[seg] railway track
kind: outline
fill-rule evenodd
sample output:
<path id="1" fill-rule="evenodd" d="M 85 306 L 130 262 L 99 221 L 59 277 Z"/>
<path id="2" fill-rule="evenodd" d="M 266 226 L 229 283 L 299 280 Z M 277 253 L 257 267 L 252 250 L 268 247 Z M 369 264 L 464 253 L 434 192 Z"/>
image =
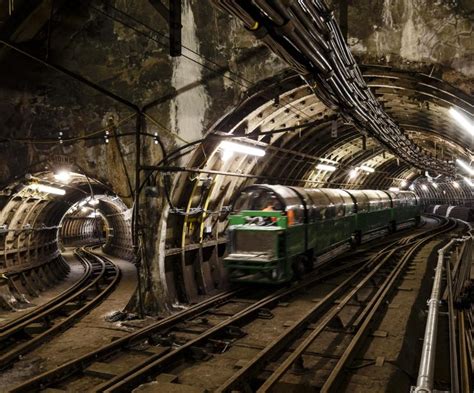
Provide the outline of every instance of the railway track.
<path id="1" fill-rule="evenodd" d="M 68 328 L 105 298 L 113 289 L 120 279 L 120 270 L 112 261 L 94 254 L 84 247 L 74 251 L 84 268 L 84 273 L 75 284 L 48 302 L 19 317 L 0 327 L 0 369 L 4 369 L 10 366 L 23 355 L 40 346 L 52 337 Z"/>
<path id="2" fill-rule="evenodd" d="M 111 392 L 128 391 L 141 384 L 175 368 L 207 361 L 224 353 L 246 335 L 244 328 L 253 322 L 272 318 L 276 309 L 285 310 L 284 304 L 290 299 L 301 294 L 335 276 L 343 277 L 342 281 L 326 293 L 324 297 L 311 304 L 296 323 L 283 331 L 280 337 L 264 346 L 255 359 L 222 384 L 218 391 L 238 390 L 260 372 L 268 361 L 286 348 L 318 316 L 323 316 L 325 312 L 335 312 L 334 302 L 350 289 L 343 301 L 347 304 L 364 285 L 382 277 L 390 277 L 389 285 L 384 292 L 375 297 L 369 308 L 364 308 L 355 326 L 365 332 L 364 322 L 376 311 L 410 258 L 419 246 L 435 236 L 453 229 L 453 221 L 441 219 L 444 223 L 435 229 L 426 229 L 393 241 L 374 255 L 362 255 L 313 274 L 288 288 L 282 288 L 264 297 L 243 298 L 245 288 L 226 292 L 213 297 L 188 309 L 114 341 L 106 346 L 44 373 L 12 389 L 11 392 L 29 392 L 49 388 L 61 390 L 85 390 Z M 405 252 L 408 256 L 401 261 L 394 262 L 396 252 Z M 360 285 L 353 286 L 357 278 L 361 279 Z M 326 325 L 336 317 L 326 320 Z M 294 313 L 288 308 L 289 314 Z"/>

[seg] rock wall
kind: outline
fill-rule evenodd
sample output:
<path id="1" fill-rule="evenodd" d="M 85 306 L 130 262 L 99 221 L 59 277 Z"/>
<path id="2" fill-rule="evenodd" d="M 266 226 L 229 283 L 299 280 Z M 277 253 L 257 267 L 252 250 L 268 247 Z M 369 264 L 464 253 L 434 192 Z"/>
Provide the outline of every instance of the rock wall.
<path id="1" fill-rule="evenodd" d="M 158 136 L 169 151 L 187 142 L 198 139 L 221 117 L 243 99 L 258 82 L 280 73 L 286 66 L 247 32 L 240 23 L 212 7 L 209 0 L 183 0 L 182 24 L 183 55 L 174 59 L 168 56 L 166 23 L 148 1 L 114 0 L 105 5 L 98 1 L 92 1 L 86 6 L 81 2 L 65 2 L 56 11 L 50 25 L 40 26 L 34 39 L 15 43 L 43 60 L 48 53 L 48 60 L 88 79 L 139 107 L 154 101 L 146 119 L 147 133 Z M 13 178 L 51 165 L 47 160 L 54 154 L 66 155 L 87 174 L 108 184 L 130 207 L 131 203 L 131 187 L 134 183 L 134 135 L 125 136 L 105 142 L 105 127 L 114 124 L 111 133 L 132 134 L 135 129 L 134 112 L 125 105 L 67 76 L 12 50 L 3 48 L 0 52 L 0 149 L 0 184 L 9 184 Z M 471 36 L 473 5 L 468 1 L 390 0 L 360 0 L 349 5 L 349 44 L 361 61 L 435 73 L 467 91 L 472 91 L 474 41 Z M 164 266 L 159 250 L 163 250 L 165 236 L 173 237 L 175 228 L 166 226 L 167 209 L 159 179 L 151 177 L 144 192 L 142 214 L 145 246 L 143 274 L 150 310 L 158 311 L 166 307 L 166 291 Z M 142 159 L 144 164 L 154 164 L 164 156 L 153 137 L 143 137 Z M 87 140 L 74 140 L 55 143 L 41 143 L 38 138 L 64 139 L 89 136 Z M 51 31 L 49 51 L 47 47 L 49 27 Z M 335 8 L 339 7 L 339 1 L 332 1 Z"/>

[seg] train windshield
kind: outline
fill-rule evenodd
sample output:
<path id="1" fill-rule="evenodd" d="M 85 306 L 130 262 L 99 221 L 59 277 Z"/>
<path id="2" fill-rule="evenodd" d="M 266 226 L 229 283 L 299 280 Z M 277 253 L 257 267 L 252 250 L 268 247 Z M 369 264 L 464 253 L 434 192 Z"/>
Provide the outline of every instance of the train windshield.
<path id="1" fill-rule="evenodd" d="M 263 188 L 258 188 L 254 189 L 248 190 L 242 192 L 237 199 L 234 204 L 234 211 L 237 212 L 244 210 L 262 211 L 263 210 L 284 211 L 284 207 L 277 197 L 275 193 L 271 190 Z"/>

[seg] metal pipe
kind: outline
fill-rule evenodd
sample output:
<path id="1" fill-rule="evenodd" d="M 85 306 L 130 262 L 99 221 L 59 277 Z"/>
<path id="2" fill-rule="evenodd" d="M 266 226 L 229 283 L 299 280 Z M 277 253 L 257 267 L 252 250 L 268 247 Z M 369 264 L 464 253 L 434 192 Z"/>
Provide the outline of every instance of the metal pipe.
<path id="1" fill-rule="evenodd" d="M 446 251 L 452 247 L 458 240 L 453 238 L 450 242 L 438 251 L 438 259 L 434 281 L 430 298 L 428 302 L 429 308 L 425 331 L 416 388 L 412 391 L 416 393 L 431 393 L 433 389 L 437 333 L 439 309 L 441 294 L 441 288 L 443 268 Z"/>
<path id="2" fill-rule="evenodd" d="M 449 329 L 449 334 L 450 362 L 451 391 L 451 393 L 459 393 L 459 384 L 458 361 L 455 319 L 456 319 L 453 301 L 452 275 L 451 264 L 449 260 L 446 260 L 446 273 L 448 297 L 448 307 Z M 459 248 L 456 248 L 457 254 L 457 260 L 462 259 L 458 256 L 461 256 L 464 250 L 463 246 L 460 251 Z"/>
<path id="3" fill-rule="evenodd" d="M 135 188 L 134 193 L 133 216 L 132 241 L 133 243 L 133 253 L 135 257 L 135 263 L 137 278 L 137 290 L 139 310 L 139 317 L 144 318 L 144 307 L 142 293 L 142 289 L 140 273 L 141 264 L 140 241 L 139 212 L 140 206 L 139 202 L 140 196 L 140 184 L 141 162 L 141 132 L 143 121 L 143 114 L 138 112 L 136 119 L 136 134 L 135 147 L 136 151 L 135 164 Z"/>

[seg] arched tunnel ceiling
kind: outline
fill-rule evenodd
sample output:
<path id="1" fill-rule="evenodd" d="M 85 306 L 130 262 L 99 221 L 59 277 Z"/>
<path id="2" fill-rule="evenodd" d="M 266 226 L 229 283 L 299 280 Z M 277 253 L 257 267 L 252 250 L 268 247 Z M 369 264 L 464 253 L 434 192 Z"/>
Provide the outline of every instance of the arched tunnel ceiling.
<path id="1" fill-rule="evenodd" d="M 255 182 L 267 182 L 309 187 L 330 187 L 386 189 L 390 187 L 408 188 L 412 184 L 418 188 L 422 185 L 414 180 L 424 177 L 425 173 L 398 159 L 396 155 L 387 151 L 372 137 L 363 135 L 351 125 L 343 123 L 335 113 L 322 104 L 298 75 L 287 72 L 265 82 L 262 87 L 224 117 L 209 131 L 207 139 L 196 151 L 188 164 L 201 175 L 189 176 L 185 173 L 175 179 L 176 191 L 174 195 L 175 206 L 190 214 L 204 205 L 212 213 L 203 217 L 204 223 L 216 225 L 218 233 L 225 228 L 225 220 L 216 220 L 211 215 L 224 212 L 231 202 L 231 197 L 240 187 Z M 363 70 L 369 86 L 390 114 L 418 144 L 435 156 L 453 162 L 459 157 L 471 158 L 472 152 L 471 137 L 447 113 L 452 106 L 474 116 L 474 103 L 470 97 L 444 82 L 426 75 L 420 75 L 378 66 L 364 66 Z M 266 153 L 265 157 L 254 157 L 243 154 L 236 154 L 229 160 L 224 160 L 216 136 L 229 137 L 242 143 L 264 148 Z M 197 241 L 203 237 L 202 227 L 200 234 L 183 233 L 182 244 Z M 458 189 L 448 184 L 446 195 L 453 196 L 461 191 L 470 199 L 472 194 L 466 191 L 464 185 Z M 333 172 L 316 169 L 317 164 L 328 164 L 338 168 Z M 370 173 L 360 170 L 361 164 L 373 168 L 374 172 Z M 183 228 L 188 228 L 190 224 L 186 215 L 183 219 Z M 169 224 L 174 228 L 176 217 L 172 215 Z M 170 245 L 177 240 L 173 238 L 168 239 Z M 351 176 L 356 168 L 357 176 Z M 421 189 L 427 198 L 429 193 Z"/>
<path id="2" fill-rule="evenodd" d="M 234 162 L 221 162 L 218 154 L 203 156 L 199 150 L 194 160 L 194 165 L 223 171 L 245 173 L 270 182 L 278 181 L 295 185 L 363 187 L 371 186 L 386 187 L 413 176 L 417 173 L 369 136 L 364 137 L 353 126 L 345 124 L 319 101 L 300 77 L 296 75 L 288 75 L 269 82 L 266 87 L 248 99 L 214 127 L 210 134 L 241 136 L 241 141 L 267 148 L 267 155 L 256 163 L 255 159 L 238 157 Z M 453 162 L 458 156 L 471 157 L 471 136 L 454 121 L 447 111 L 453 107 L 474 116 L 474 106 L 471 98 L 448 84 L 426 75 L 416 75 L 383 67 L 365 66 L 363 71 L 369 85 L 391 116 L 404 127 L 404 131 L 434 156 Z M 365 164 L 376 169 L 374 174 L 361 174 L 351 181 L 348 177 L 350 170 Z M 337 166 L 337 170 L 333 173 L 318 171 L 315 166 L 320 162 Z M 207 153 L 212 154 L 217 145 L 213 138 L 205 144 Z M 299 127 L 294 130 L 276 133 L 276 129 Z"/>

